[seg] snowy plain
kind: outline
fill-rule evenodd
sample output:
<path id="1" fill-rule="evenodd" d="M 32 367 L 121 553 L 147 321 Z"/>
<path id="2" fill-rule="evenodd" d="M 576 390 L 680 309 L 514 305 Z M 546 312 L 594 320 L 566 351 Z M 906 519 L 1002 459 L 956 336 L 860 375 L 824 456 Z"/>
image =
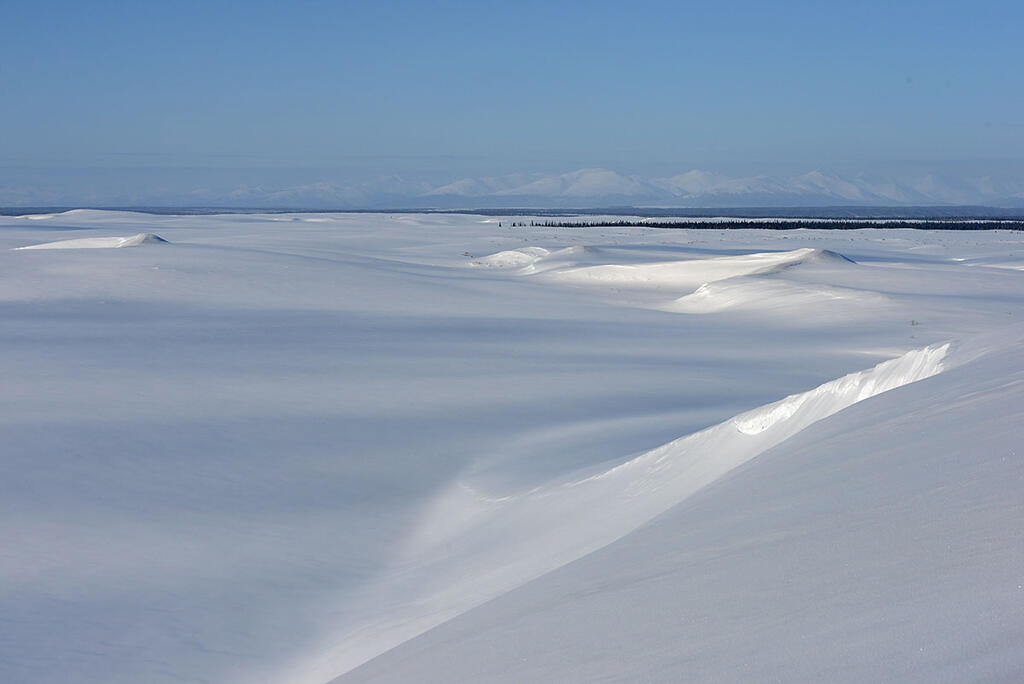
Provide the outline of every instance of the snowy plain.
<path id="1" fill-rule="evenodd" d="M 509 219 L 443 214 L 291 214 L 180 216 L 80 210 L 0 219 L 0 439 L 4 468 L 0 508 L 0 681 L 35 682 L 600 681 L 1019 681 L 1024 678 L 1024 347 L 1024 234 L 1004 231 L 835 230 L 695 230 L 511 227 Z"/>

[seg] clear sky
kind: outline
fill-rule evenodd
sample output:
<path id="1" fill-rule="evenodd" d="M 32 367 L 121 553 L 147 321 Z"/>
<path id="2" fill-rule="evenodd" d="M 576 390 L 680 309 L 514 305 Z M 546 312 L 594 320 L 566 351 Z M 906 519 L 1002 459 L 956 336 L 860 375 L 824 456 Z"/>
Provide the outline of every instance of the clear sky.
<path id="1" fill-rule="evenodd" d="M 4 0 L 0 22 L 0 168 L 0 183 L 17 184 L 20 178 L 71 178 L 83 169 L 104 169 L 102 177 L 118 179 L 117 169 L 148 168 L 172 185 L 191 172 L 271 178 L 280 183 L 313 179 L 320 173 L 356 180 L 389 173 L 440 180 L 526 171 L 561 172 L 597 166 L 648 176 L 699 168 L 738 169 L 849 167 L 866 171 L 903 162 L 952 169 L 958 164 L 1024 159 L 1024 2 L 697 2 L 371 1 L 298 2 Z"/>

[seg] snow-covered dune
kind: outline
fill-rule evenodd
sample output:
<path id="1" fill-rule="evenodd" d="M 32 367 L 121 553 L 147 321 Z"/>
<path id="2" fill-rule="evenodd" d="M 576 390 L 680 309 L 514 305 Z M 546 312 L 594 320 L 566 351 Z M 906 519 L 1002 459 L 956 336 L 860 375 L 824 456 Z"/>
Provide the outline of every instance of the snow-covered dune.
<path id="1" fill-rule="evenodd" d="M 1019 532 L 1020 327 L 1024 294 L 1020 235 L 1008 232 L 682 230 L 530 227 L 469 215 L 305 214 L 158 216 L 126 212 L 76 211 L 38 217 L 0 217 L 0 550 L 0 682 L 326 682 L 342 674 L 350 681 L 569 681 L 607 678 L 677 681 L 1014 679 L 1024 665 L 1019 654 Z M 970 625 L 971 638 L 955 643 L 957 625 Z M 171 244 L 150 249 L 150 233 Z M 126 240 L 143 249 L 108 250 Z"/>
<path id="2" fill-rule="evenodd" d="M 550 251 L 541 247 L 527 247 L 503 251 L 473 260 L 470 265 L 491 268 L 524 268 L 533 264 L 549 255 Z"/>
<path id="3" fill-rule="evenodd" d="M 343 669 L 503 593 L 615 541 L 761 453 L 791 437 L 812 424 L 858 402 L 940 372 L 949 345 L 912 350 L 903 356 L 739 415 L 727 421 L 673 441 L 594 474 L 558 481 L 517 494 L 489 496 L 460 479 L 430 505 L 396 563 L 405 570 L 366 590 L 370 602 L 364 608 L 370 620 L 339 640 L 337 668 Z"/>
<path id="4" fill-rule="evenodd" d="M 139 246 L 144 244 L 163 243 L 168 241 L 152 233 L 140 233 L 135 235 L 120 237 L 101 237 L 79 238 L 43 243 L 14 248 L 20 250 L 63 249 L 122 248 Z"/>
<path id="5" fill-rule="evenodd" d="M 778 277 L 794 267 L 825 269 L 856 265 L 852 259 L 828 249 L 804 248 L 782 252 L 759 253 L 701 259 L 685 259 L 628 264 L 610 263 L 616 257 L 607 251 L 585 246 L 576 246 L 553 251 L 537 246 L 504 251 L 473 260 L 471 265 L 512 270 L 523 275 L 544 273 L 546 278 L 561 283 L 627 291 L 631 290 L 687 294 L 665 301 L 648 300 L 648 305 L 662 310 L 683 313 L 707 313 L 742 308 L 754 314 L 782 309 L 794 310 L 823 301 L 878 307 L 884 305 L 885 296 L 879 292 L 828 285 L 821 282 L 806 283 Z"/>
<path id="6" fill-rule="evenodd" d="M 1016 681 L 1024 670 L 1018 646 L 1024 636 L 1020 571 L 1024 556 L 1024 540 L 1018 523 L 1024 511 L 1019 486 L 1024 470 L 1016 444 L 1024 411 L 1024 356 L 1020 352 L 1024 331 L 1019 327 L 985 355 L 928 380 L 856 404 L 805 429 L 619 542 L 509 593 L 408 642 L 336 681 L 341 682 L 684 681 Z"/>
<path id="7" fill-rule="evenodd" d="M 877 292 L 817 284 L 812 285 L 780 279 L 750 278 L 737 277 L 703 284 L 696 291 L 664 304 L 661 309 L 683 313 L 710 313 L 734 309 L 744 309 L 755 315 L 761 313 L 784 309 L 796 311 L 803 307 L 826 303 L 833 307 L 844 306 L 845 310 L 841 315 L 852 315 L 846 304 L 860 305 L 862 312 L 871 307 L 878 308 L 885 305 L 886 295 Z"/>
<path id="8" fill-rule="evenodd" d="M 829 250 L 810 248 L 800 248 L 791 251 L 759 253 L 701 259 L 691 259 L 657 263 L 593 265 L 575 268 L 564 268 L 548 273 L 548 277 L 567 283 L 604 285 L 657 290 L 685 290 L 695 288 L 707 283 L 745 275 L 758 275 L 774 273 L 801 264 L 825 262 L 852 264 L 852 260 Z"/>

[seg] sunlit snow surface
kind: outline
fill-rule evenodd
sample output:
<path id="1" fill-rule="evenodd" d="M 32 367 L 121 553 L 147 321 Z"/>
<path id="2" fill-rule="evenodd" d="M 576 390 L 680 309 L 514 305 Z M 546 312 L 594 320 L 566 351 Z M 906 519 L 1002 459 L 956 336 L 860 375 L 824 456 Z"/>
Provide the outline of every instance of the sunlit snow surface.
<path id="1" fill-rule="evenodd" d="M 1024 244 L 1012 232 L 808 231 L 511 228 L 508 220 L 456 215 L 236 215 L 184 217 L 74 210 L 45 217 L 0 217 L 0 444 L 4 467 L 0 507 L 0 682 L 275 682 L 378 681 L 1017 681 L 1024 677 L 1024 469 L 1020 447 L 1024 408 Z"/>

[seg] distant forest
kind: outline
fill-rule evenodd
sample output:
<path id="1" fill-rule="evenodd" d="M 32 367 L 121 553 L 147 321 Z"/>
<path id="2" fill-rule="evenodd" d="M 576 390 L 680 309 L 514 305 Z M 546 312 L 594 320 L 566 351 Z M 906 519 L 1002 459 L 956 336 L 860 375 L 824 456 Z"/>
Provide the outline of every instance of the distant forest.
<path id="1" fill-rule="evenodd" d="M 825 230 L 888 229 L 943 230 L 1005 230 L 1024 231 L 1024 220 L 974 220 L 952 219 L 928 220 L 802 220 L 749 220 L 706 221 L 636 220 L 578 220 L 514 221 L 509 226 L 514 227 L 588 228 L 593 227 L 640 227 L 674 229 L 713 229 L 717 230 L 732 229 L 758 229 L 781 230 L 810 229 Z"/>

